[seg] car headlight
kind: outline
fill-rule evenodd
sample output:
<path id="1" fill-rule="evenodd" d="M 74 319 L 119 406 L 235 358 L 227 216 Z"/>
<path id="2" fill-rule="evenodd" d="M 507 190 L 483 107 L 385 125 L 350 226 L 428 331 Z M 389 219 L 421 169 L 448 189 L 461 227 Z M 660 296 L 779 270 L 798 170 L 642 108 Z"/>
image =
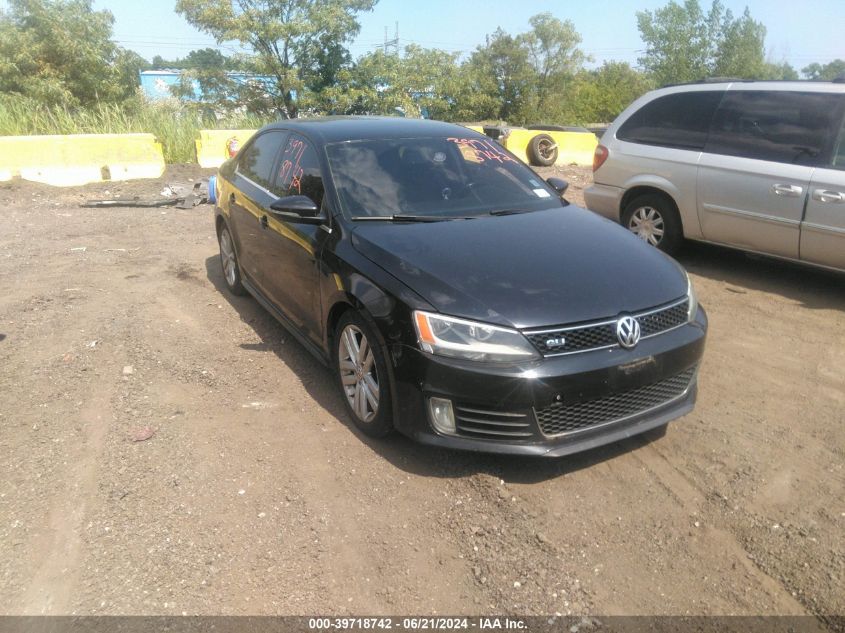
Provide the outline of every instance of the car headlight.
<path id="1" fill-rule="evenodd" d="M 694 290 L 691 280 L 688 274 L 686 275 L 688 284 L 687 294 L 688 300 L 688 321 L 693 321 L 696 315 L 698 306 L 697 297 Z"/>
<path id="2" fill-rule="evenodd" d="M 414 311 L 413 318 L 420 347 L 423 351 L 444 356 L 487 362 L 513 362 L 539 358 L 539 354 L 522 334 L 515 330 L 421 311 Z"/>

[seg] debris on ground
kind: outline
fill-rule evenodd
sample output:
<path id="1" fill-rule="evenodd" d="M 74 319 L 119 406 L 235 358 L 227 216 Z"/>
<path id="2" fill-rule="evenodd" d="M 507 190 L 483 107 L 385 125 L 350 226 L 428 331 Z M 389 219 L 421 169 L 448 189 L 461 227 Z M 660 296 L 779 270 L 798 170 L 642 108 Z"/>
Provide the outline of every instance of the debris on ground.
<path id="1" fill-rule="evenodd" d="M 131 438 L 133 442 L 138 442 L 145 441 L 151 438 L 155 435 L 155 429 L 149 426 L 145 426 L 132 432 Z"/>
<path id="2" fill-rule="evenodd" d="M 178 191 L 189 188 L 176 185 L 167 185 L 159 192 L 160 198 L 144 198 L 140 196 L 134 196 L 130 198 L 118 198 L 90 199 L 79 205 L 86 208 L 123 207 L 152 208 L 174 206 L 181 209 L 189 209 L 208 202 L 207 180 L 194 183 L 187 195 L 177 195 Z M 109 191 L 104 192 L 107 196 Z"/>

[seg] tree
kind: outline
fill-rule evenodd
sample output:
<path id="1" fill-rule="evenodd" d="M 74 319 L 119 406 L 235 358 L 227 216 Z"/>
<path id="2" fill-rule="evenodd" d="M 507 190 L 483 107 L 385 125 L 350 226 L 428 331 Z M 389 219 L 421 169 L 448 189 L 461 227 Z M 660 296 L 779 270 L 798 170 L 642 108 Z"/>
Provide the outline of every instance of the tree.
<path id="1" fill-rule="evenodd" d="M 808 79 L 818 81 L 831 81 L 842 75 L 845 75 L 845 60 L 841 59 L 836 59 L 829 63 L 824 65 L 818 63 L 814 63 L 802 69 L 802 74 Z"/>
<path id="2" fill-rule="evenodd" d="M 138 86 L 137 70 L 143 60 L 136 55 L 123 51 L 111 41 L 113 17 L 107 10 L 93 11 L 90 0 L 8 0 L 8 9 L 0 14 L 0 91 L 21 94 L 47 104 L 84 105 L 121 100 L 130 95 Z"/>
<path id="3" fill-rule="evenodd" d="M 530 18 L 531 31 L 513 37 L 499 28 L 486 42 L 473 53 L 468 63 L 478 77 L 487 77 L 490 81 L 479 83 L 480 94 L 486 94 L 486 103 L 492 97 L 501 104 L 497 118 L 514 123 L 536 122 L 540 119 L 547 121 L 549 112 L 558 109 L 567 87 L 587 58 L 579 48 L 581 38 L 570 21 L 561 21 L 549 13 L 541 13 Z"/>
<path id="4" fill-rule="evenodd" d="M 705 14 L 697 0 L 684 0 L 683 6 L 672 0 L 665 7 L 652 11 L 637 12 L 638 29 L 646 47 L 645 55 L 638 60 L 641 66 L 654 76 L 658 85 L 695 81 L 710 75 L 721 39 L 721 30 L 723 26 L 723 9 L 719 0 L 714 0 L 709 12 Z"/>
<path id="5" fill-rule="evenodd" d="M 547 100 L 551 94 L 562 88 L 561 82 L 572 77 L 582 67 L 586 57 L 578 47 L 582 40 L 571 21 L 562 21 L 554 17 L 549 13 L 541 13 L 530 18 L 529 23 L 533 30 L 519 36 L 518 41 L 526 50 L 535 74 L 535 93 L 536 109 L 542 111 L 547 104 Z"/>
<path id="6" fill-rule="evenodd" d="M 486 38 L 485 45 L 478 47 L 469 60 L 468 64 L 476 76 L 488 79 L 479 87 L 500 104 L 496 118 L 504 120 L 514 120 L 524 109 L 525 102 L 529 97 L 534 79 L 534 71 L 528 56 L 528 51 L 523 47 L 518 39 L 508 34 L 500 28 Z"/>
<path id="7" fill-rule="evenodd" d="M 237 41 L 254 51 L 257 71 L 273 78 L 271 99 L 279 114 L 286 117 L 295 117 L 297 113 L 296 97 L 306 86 L 305 76 L 320 62 L 314 58 L 321 42 L 333 42 L 340 46 L 350 41 L 361 29 L 356 17 L 359 12 L 371 10 L 378 0 L 176 0 L 176 11 L 197 28 L 213 36 L 218 42 Z"/>
<path id="8" fill-rule="evenodd" d="M 658 85 L 691 82 L 714 76 L 761 79 L 777 71 L 765 59 L 765 25 L 754 20 L 747 7 L 740 18 L 735 18 L 730 10 L 725 10 L 719 0 L 714 0 L 708 12 L 704 12 L 698 0 L 684 0 L 683 5 L 671 0 L 665 7 L 652 11 L 637 12 L 638 29 L 646 46 L 645 55 L 638 60 L 643 68 L 653 75 Z"/>
<path id="9" fill-rule="evenodd" d="M 557 119 L 569 123 L 592 124 L 612 121 L 636 99 L 654 87 L 649 76 L 632 68 L 629 64 L 622 62 L 605 62 L 599 69 L 581 73 L 577 75 L 565 100 L 561 100 L 561 105 L 556 113 Z"/>
<path id="10" fill-rule="evenodd" d="M 768 70 L 765 58 L 765 43 L 766 27 L 753 19 L 747 6 L 741 18 L 734 20 L 730 10 L 726 12 L 722 25 L 721 41 L 713 62 L 712 73 L 717 76 L 748 79 L 765 78 Z"/>

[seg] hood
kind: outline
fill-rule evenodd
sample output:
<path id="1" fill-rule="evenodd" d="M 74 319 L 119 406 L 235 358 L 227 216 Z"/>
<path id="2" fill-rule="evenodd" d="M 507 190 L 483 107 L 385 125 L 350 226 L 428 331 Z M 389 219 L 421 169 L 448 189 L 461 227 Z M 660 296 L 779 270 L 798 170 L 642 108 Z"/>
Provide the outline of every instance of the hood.
<path id="1" fill-rule="evenodd" d="M 363 255 L 393 275 L 444 314 L 524 329 L 616 317 L 620 313 L 644 310 L 680 298 L 688 290 L 684 273 L 678 264 L 619 225 L 586 210 L 571 205 L 521 214 L 429 223 L 357 223 L 352 234 L 352 245 Z"/>

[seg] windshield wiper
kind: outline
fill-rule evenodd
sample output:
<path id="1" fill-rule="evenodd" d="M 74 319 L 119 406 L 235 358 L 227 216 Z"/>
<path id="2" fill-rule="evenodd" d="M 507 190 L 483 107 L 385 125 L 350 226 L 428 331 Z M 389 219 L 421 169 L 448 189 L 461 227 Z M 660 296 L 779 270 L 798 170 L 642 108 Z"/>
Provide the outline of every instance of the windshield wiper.
<path id="1" fill-rule="evenodd" d="M 499 210 L 494 210 L 489 212 L 489 215 L 494 216 L 501 216 L 528 213 L 532 211 L 527 209 L 501 209 Z"/>
<path id="2" fill-rule="evenodd" d="M 400 222 L 434 222 L 454 220 L 474 219 L 470 216 L 427 216 L 417 215 L 396 214 L 387 216 L 358 216 L 351 218 L 355 221 L 377 221 Z"/>

